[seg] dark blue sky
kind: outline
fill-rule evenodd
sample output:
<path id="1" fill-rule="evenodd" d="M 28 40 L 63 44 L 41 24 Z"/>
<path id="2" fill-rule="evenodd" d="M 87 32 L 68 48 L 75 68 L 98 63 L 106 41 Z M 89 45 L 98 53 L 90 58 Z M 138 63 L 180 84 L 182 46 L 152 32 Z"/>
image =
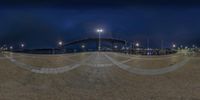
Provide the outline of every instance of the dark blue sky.
<path id="1" fill-rule="evenodd" d="M 49 5 L 47 4 L 29 5 L 31 4 L 15 5 L 7 5 L 0 8 L 0 44 L 18 45 L 20 42 L 24 42 L 28 48 L 32 48 L 51 47 L 56 45 L 57 41 L 61 40 L 66 41 L 83 38 L 90 37 L 96 37 L 95 28 L 101 27 L 105 29 L 104 37 L 112 37 L 117 38 L 126 39 L 130 41 L 140 41 L 144 45 L 146 45 L 146 39 L 149 38 L 152 47 L 160 47 L 160 41 L 163 40 L 165 41 L 165 47 L 169 46 L 173 43 L 188 45 L 197 44 L 195 45 L 200 45 L 200 6 L 188 4 L 188 7 L 186 2 L 181 5 L 176 5 L 176 3 L 169 4 L 163 5 L 143 3 L 143 5 L 139 4 L 131 5 L 127 2 L 117 2 L 113 3 L 109 2 L 97 6 L 98 2 L 91 3 L 80 3 L 79 2 L 77 6 L 73 1 L 71 4 L 63 5 L 61 4 L 54 6 L 52 1 Z"/>

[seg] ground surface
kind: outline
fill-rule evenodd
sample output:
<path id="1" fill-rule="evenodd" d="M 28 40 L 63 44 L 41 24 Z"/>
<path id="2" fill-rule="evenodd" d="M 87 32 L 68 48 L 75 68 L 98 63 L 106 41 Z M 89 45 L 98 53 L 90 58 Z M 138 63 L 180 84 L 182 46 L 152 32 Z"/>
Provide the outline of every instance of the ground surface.
<path id="1" fill-rule="evenodd" d="M 200 100 L 200 56 L 186 56 L 181 54 L 177 54 L 165 56 L 157 56 L 153 57 L 145 56 L 137 56 L 115 53 L 106 53 L 108 52 L 100 53 L 95 52 L 89 53 L 66 54 L 54 55 L 45 55 L 23 54 L 9 53 L 0 53 L 0 100 Z"/>

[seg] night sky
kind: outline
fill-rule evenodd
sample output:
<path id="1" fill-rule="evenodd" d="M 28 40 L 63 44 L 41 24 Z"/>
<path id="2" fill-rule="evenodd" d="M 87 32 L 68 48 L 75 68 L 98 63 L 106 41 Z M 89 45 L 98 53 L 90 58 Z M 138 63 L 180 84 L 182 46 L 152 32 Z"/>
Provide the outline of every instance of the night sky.
<path id="1" fill-rule="evenodd" d="M 0 45 L 4 44 L 17 46 L 21 43 L 25 43 L 27 48 L 45 48 L 54 47 L 59 40 L 65 41 L 69 41 L 83 38 L 92 37 L 96 37 L 99 35 L 95 33 L 95 29 L 101 27 L 105 30 L 103 37 L 107 37 L 123 39 L 128 40 L 133 42 L 138 41 L 145 46 L 146 44 L 146 40 L 149 39 L 151 47 L 160 47 L 161 40 L 163 40 L 165 47 L 169 47 L 173 43 L 180 45 L 186 45 L 188 46 L 194 44 L 200 46 L 200 3 L 191 1 L 190 2 L 182 1 L 172 1 L 160 2 L 155 0 L 150 2 L 145 0 L 141 1 L 131 1 L 133 2 L 115 0 L 105 1 L 107 0 L 93 1 L 88 0 L 86 1 L 81 1 L 77 0 L 73 1 L 53 1 L 45 2 L 47 1 L 27 2 L 22 1 L 20 2 L 15 2 L 10 0 L 10 1 L 0 3 Z"/>

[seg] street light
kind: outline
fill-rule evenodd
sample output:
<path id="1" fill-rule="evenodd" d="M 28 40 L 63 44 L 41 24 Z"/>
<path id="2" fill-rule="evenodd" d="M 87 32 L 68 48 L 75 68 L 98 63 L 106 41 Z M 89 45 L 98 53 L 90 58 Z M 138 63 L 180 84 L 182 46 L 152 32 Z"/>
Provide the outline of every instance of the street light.
<path id="1" fill-rule="evenodd" d="M 192 47 L 195 48 L 195 45 L 193 43 Z"/>
<path id="2" fill-rule="evenodd" d="M 59 46 L 62 46 L 63 44 L 62 40 L 61 42 L 60 40 L 58 43 Z"/>
<path id="3" fill-rule="evenodd" d="M 101 48 L 101 43 L 100 39 L 101 37 L 100 36 L 101 34 L 104 30 L 100 28 L 95 31 L 99 34 L 99 42 L 98 49 L 100 52 Z"/>
<path id="4" fill-rule="evenodd" d="M 10 50 L 14 49 L 13 48 L 13 46 L 10 46 Z"/>
<path id="5" fill-rule="evenodd" d="M 84 49 L 85 47 L 85 45 L 81 45 L 81 48 Z"/>
<path id="6" fill-rule="evenodd" d="M 58 42 L 59 50 L 61 50 L 63 54 L 64 53 L 66 52 L 65 48 L 63 48 L 63 42 L 61 41 Z M 53 55 L 55 52 L 55 48 L 53 48 Z"/>
<path id="7" fill-rule="evenodd" d="M 141 45 L 138 43 L 136 43 L 135 46 L 138 47 Z"/>
<path id="8" fill-rule="evenodd" d="M 183 45 L 181 45 L 180 47 L 182 50 L 183 46 Z"/>
<path id="9" fill-rule="evenodd" d="M 172 47 L 175 48 L 176 48 L 176 44 L 173 44 Z"/>
<path id="10" fill-rule="evenodd" d="M 119 47 L 116 45 L 113 47 L 116 49 Z"/>
<path id="11" fill-rule="evenodd" d="M 188 49 L 187 45 L 186 47 L 185 45 L 185 49 Z"/>
<path id="12" fill-rule="evenodd" d="M 21 46 L 23 49 L 25 45 L 22 43 Z"/>
<path id="13" fill-rule="evenodd" d="M 129 50 L 129 47 L 126 47 L 126 50 Z"/>

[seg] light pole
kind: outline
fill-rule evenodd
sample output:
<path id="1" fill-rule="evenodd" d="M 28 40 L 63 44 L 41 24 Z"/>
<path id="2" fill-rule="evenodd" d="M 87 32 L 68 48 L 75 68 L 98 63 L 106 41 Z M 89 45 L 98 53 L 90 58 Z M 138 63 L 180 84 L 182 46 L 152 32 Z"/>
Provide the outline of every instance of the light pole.
<path id="1" fill-rule="evenodd" d="M 85 47 L 84 43 L 83 45 L 82 43 L 81 48 L 84 49 Z"/>
<path id="2" fill-rule="evenodd" d="M 13 49 L 13 46 L 10 46 L 10 51 L 14 50 Z"/>
<path id="3" fill-rule="evenodd" d="M 98 47 L 98 51 L 102 50 L 101 49 L 101 39 L 100 41 L 101 36 L 100 36 L 103 31 L 104 30 L 100 28 L 95 31 L 99 34 L 99 40 Z"/>
<path id="4" fill-rule="evenodd" d="M 177 51 L 176 48 L 176 44 L 172 44 L 173 52 L 176 51 Z"/>
<path id="5" fill-rule="evenodd" d="M 138 42 L 134 45 L 137 47 L 141 46 L 140 45 Z"/>
<path id="6" fill-rule="evenodd" d="M 62 46 L 63 44 L 62 40 L 61 42 L 60 40 L 58 43 L 59 46 Z"/>
<path id="7" fill-rule="evenodd" d="M 58 43 L 60 50 L 61 50 L 63 46 L 63 42 L 61 41 L 58 42 Z M 65 53 L 65 48 L 64 51 L 60 51 L 63 52 Z M 55 50 L 52 51 L 55 52 Z"/>
<path id="8" fill-rule="evenodd" d="M 81 45 L 82 51 L 85 51 L 85 45 L 83 44 Z"/>
<path id="9" fill-rule="evenodd" d="M 137 41 L 135 45 L 136 47 L 136 53 L 137 55 L 140 51 L 139 47 L 140 45 Z"/>
<path id="10" fill-rule="evenodd" d="M 176 44 L 173 44 L 172 47 L 175 48 L 176 48 Z"/>
<path id="11" fill-rule="evenodd" d="M 25 44 L 23 43 L 20 44 L 21 50 L 19 51 L 24 51 Z"/>
<path id="12" fill-rule="evenodd" d="M 195 45 L 193 43 L 192 48 L 195 48 Z"/>
<path id="13" fill-rule="evenodd" d="M 25 45 L 22 43 L 21 46 L 21 48 L 24 48 Z"/>
<path id="14" fill-rule="evenodd" d="M 180 45 L 180 48 L 183 49 L 183 45 Z"/>
<path id="15" fill-rule="evenodd" d="M 116 49 L 119 47 L 116 45 L 113 47 Z"/>

